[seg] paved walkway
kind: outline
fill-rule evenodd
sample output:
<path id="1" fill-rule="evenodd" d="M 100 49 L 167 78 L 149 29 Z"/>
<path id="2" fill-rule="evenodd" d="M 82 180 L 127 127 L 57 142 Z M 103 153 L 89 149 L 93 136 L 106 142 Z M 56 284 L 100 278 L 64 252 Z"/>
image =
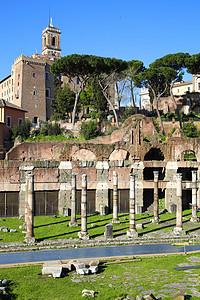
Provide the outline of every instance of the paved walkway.
<path id="1" fill-rule="evenodd" d="M 179 253 L 200 251 L 200 245 L 189 246 L 181 247 L 176 247 L 169 244 L 153 244 L 149 245 L 139 245 L 119 246 L 115 246 L 92 248 L 65 249 L 59 250 L 37 251 L 30 252 L 26 252 L 4 253 L 0 254 L 0 266 L 4 265 L 8 265 L 26 263 L 32 263 L 48 261 L 53 260 L 66 260 L 88 258 L 108 258 L 113 257 L 143 255 L 166 254 Z"/>

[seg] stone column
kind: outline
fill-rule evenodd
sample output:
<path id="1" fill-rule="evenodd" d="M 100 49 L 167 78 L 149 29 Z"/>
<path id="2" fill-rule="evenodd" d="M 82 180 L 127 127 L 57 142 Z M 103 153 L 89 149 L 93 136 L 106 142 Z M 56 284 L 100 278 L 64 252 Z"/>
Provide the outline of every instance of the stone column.
<path id="1" fill-rule="evenodd" d="M 79 238 L 84 239 L 89 239 L 89 235 L 87 231 L 87 176 L 88 175 L 84 174 L 82 176 L 82 188 L 81 205 L 81 232 L 78 233 Z"/>
<path id="2" fill-rule="evenodd" d="M 176 220 L 176 228 L 175 226 L 174 231 L 176 234 L 181 232 L 182 230 L 183 232 L 182 221 L 182 174 L 180 173 L 178 173 L 176 177 L 177 179 L 177 203 Z"/>
<path id="3" fill-rule="evenodd" d="M 72 191 L 71 202 L 71 219 L 69 223 L 70 228 L 71 227 L 74 226 L 78 226 L 78 224 L 76 218 L 76 174 L 74 173 L 72 173 L 72 189 L 71 193 Z"/>
<path id="4" fill-rule="evenodd" d="M 113 216 L 112 223 L 120 223 L 119 219 L 118 218 L 118 176 L 116 171 L 113 171 Z"/>
<path id="5" fill-rule="evenodd" d="M 158 182 L 159 172 L 157 171 L 152 172 L 154 173 L 154 218 L 152 220 L 153 223 L 158 222 L 159 222 L 159 205 L 158 190 Z"/>
<path id="6" fill-rule="evenodd" d="M 25 242 L 30 243 L 34 243 L 35 241 L 34 233 L 33 228 L 34 224 L 33 209 L 33 202 L 34 184 L 33 176 L 32 172 L 26 172 L 25 195 L 25 220 L 27 228 L 27 230 L 25 238 Z"/>
<path id="7" fill-rule="evenodd" d="M 192 172 L 192 216 L 190 221 L 192 222 L 196 222 L 200 220 L 199 219 L 197 216 L 197 172 L 198 171 L 194 170 Z"/>
<path id="8" fill-rule="evenodd" d="M 135 228 L 135 176 L 134 174 L 130 174 L 130 196 L 129 200 L 130 210 L 130 219 L 129 230 L 127 232 L 127 236 L 130 237 L 138 237 L 138 234 Z"/>

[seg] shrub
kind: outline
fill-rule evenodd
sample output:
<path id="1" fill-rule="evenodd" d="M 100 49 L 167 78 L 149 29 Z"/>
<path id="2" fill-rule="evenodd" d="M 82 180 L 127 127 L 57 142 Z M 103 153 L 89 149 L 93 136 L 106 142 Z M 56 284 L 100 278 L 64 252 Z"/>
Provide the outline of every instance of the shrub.
<path id="1" fill-rule="evenodd" d="M 98 136 L 97 122 L 94 120 L 89 120 L 91 121 L 83 122 L 81 125 L 80 130 L 80 134 L 87 140 L 92 139 Z"/>
<path id="2" fill-rule="evenodd" d="M 12 141 L 14 142 L 17 137 L 20 136 L 21 139 L 23 140 L 27 139 L 30 135 L 30 131 L 31 125 L 30 121 L 27 119 L 25 119 L 25 121 L 24 119 L 20 125 L 14 125 L 12 129 L 10 131 L 10 136 Z"/>
<path id="3" fill-rule="evenodd" d="M 193 121 L 189 121 L 191 122 L 184 123 L 183 126 L 183 131 L 185 136 L 190 137 L 198 137 L 199 134 L 197 128 L 194 124 Z"/>

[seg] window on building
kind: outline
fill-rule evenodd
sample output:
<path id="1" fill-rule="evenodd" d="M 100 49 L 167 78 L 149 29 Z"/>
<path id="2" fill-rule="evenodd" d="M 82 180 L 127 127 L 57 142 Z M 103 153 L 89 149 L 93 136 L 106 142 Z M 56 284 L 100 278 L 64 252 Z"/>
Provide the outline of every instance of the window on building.
<path id="1" fill-rule="evenodd" d="M 45 79 L 48 80 L 49 78 L 49 73 L 47 72 L 45 72 Z"/>
<path id="2" fill-rule="evenodd" d="M 2 96 L 3 98 L 3 94 L 2 92 Z"/>
<path id="3" fill-rule="evenodd" d="M 7 87 L 8 85 L 8 80 L 7 82 Z"/>
<path id="4" fill-rule="evenodd" d="M 20 80 L 20 74 L 18 74 L 18 80 Z"/>
<path id="5" fill-rule="evenodd" d="M 77 84 L 79 84 L 79 78 L 77 78 L 76 82 L 77 80 Z"/>
<path id="6" fill-rule="evenodd" d="M 46 90 L 46 97 L 50 97 L 50 89 L 48 87 Z"/>
<path id="7" fill-rule="evenodd" d="M 36 95 L 37 93 L 35 89 L 33 92 L 33 95 Z"/>
<path id="8" fill-rule="evenodd" d="M 62 78 L 61 74 L 60 76 L 59 74 L 58 79 L 61 80 Z"/>
<path id="9" fill-rule="evenodd" d="M 2 85 L 2 90 L 3 88 L 3 83 Z"/>
<path id="10" fill-rule="evenodd" d="M 18 121 L 18 122 L 19 127 L 22 123 L 22 118 L 19 118 Z"/>
<path id="11" fill-rule="evenodd" d="M 198 84 L 198 90 L 200 90 L 200 81 Z"/>
<path id="12" fill-rule="evenodd" d="M 6 81 L 4 84 L 4 87 L 6 87 Z"/>
<path id="13" fill-rule="evenodd" d="M 6 126 L 9 128 L 11 128 L 11 117 L 10 116 L 6 116 Z"/>
<path id="14" fill-rule="evenodd" d="M 179 93 L 179 89 L 177 89 L 178 94 Z"/>
<path id="15" fill-rule="evenodd" d="M 55 46 L 55 37 L 52 37 L 52 46 Z"/>
<path id="16" fill-rule="evenodd" d="M 36 73 L 33 73 L 33 78 L 37 77 L 36 76 Z"/>
<path id="17" fill-rule="evenodd" d="M 188 91 L 190 92 L 190 87 L 188 87 Z"/>
<path id="18" fill-rule="evenodd" d="M 12 80 L 12 86 L 13 84 L 13 78 Z"/>

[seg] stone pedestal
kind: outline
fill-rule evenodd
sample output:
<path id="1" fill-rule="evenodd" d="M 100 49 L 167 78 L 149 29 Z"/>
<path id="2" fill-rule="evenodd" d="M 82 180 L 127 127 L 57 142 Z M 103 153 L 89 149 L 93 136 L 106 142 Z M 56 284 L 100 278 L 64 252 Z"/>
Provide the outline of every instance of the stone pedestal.
<path id="1" fill-rule="evenodd" d="M 106 206 L 104 205 L 100 205 L 100 214 L 101 216 L 105 216 L 106 214 Z"/>
<path id="2" fill-rule="evenodd" d="M 130 197 L 129 201 L 130 209 L 130 217 L 129 230 L 127 232 L 127 236 L 130 237 L 138 237 L 138 234 L 135 228 L 135 176 L 136 175 L 132 174 L 130 176 Z"/>
<path id="3" fill-rule="evenodd" d="M 69 223 L 70 228 L 71 227 L 74 226 L 78 226 L 78 224 L 76 218 L 76 174 L 74 173 L 72 173 L 72 188 L 71 205 L 71 219 Z"/>
<path id="4" fill-rule="evenodd" d="M 154 173 L 154 216 L 152 220 L 153 224 L 154 223 L 161 221 L 159 219 L 159 205 L 158 190 L 158 180 L 159 172 L 157 171 L 152 172 Z"/>
<path id="5" fill-rule="evenodd" d="M 82 188 L 81 205 L 81 232 L 78 233 L 79 238 L 84 239 L 89 239 L 89 235 L 87 231 L 87 176 L 88 175 L 84 174 L 82 176 Z"/>
<path id="6" fill-rule="evenodd" d="M 34 185 L 33 176 L 32 172 L 26 172 L 25 194 L 25 219 L 27 230 L 25 238 L 25 240 L 23 240 L 27 243 L 34 243 L 35 241 L 33 226 L 34 226 L 33 207 L 33 201 Z"/>
<path id="7" fill-rule="evenodd" d="M 118 218 L 118 176 L 116 171 L 113 171 L 113 216 L 112 223 L 120 223 L 119 219 Z"/>
<path id="8" fill-rule="evenodd" d="M 105 238 L 110 239 L 108 238 L 112 239 L 113 237 L 113 225 L 112 224 L 108 224 L 105 226 L 105 230 L 104 234 Z"/>
<path id="9" fill-rule="evenodd" d="M 174 229 L 174 233 L 179 234 L 183 231 L 182 222 L 182 174 L 177 174 L 177 203 L 176 220 L 176 227 Z"/>
<path id="10" fill-rule="evenodd" d="M 198 222 L 199 220 L 199 218 L 197 216 L 197 172 L 198 171 L 194 170 L 192 172 L 192 216 L 190 220 L 192 222 Z"/>

